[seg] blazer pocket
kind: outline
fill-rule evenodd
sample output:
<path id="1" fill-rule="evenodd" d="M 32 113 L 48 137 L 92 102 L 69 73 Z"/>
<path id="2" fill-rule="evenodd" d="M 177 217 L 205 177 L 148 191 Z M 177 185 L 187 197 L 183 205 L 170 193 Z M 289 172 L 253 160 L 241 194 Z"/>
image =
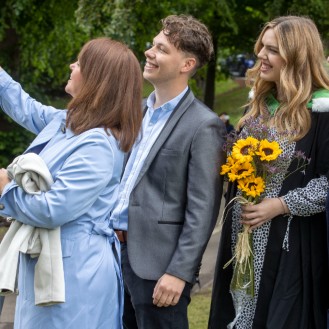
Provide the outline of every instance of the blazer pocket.
<path id="1" fill-rule="evenodd" d="M 184 223 L 184 221 L 170 221 L 162 220 L 158 220 L 158 224 L 174 225 L 183 225 Z"/>
<path id="2" fill-rule="evenodd" d="M 182 152 L 176 150 L 163 148 L 159 151 L 158 155 L 159 153 L 160 157 L 161 155 L 170 156 L 178 156 L 182 155 Z"/>

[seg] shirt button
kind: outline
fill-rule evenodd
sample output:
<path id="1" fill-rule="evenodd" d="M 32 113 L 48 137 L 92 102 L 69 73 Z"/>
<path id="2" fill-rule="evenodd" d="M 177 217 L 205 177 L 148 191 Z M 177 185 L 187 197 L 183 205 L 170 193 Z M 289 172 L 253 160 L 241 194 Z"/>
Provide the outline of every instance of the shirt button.
<path id="1" fill-rule="evenodd" d="M 4 204 L 0 204 L 0 210 L 3 210 L 5 208 Z"/>
<path id="2" fill-rule="evenodd" d="M 63 124 L 61 127 L 62 134 L 63 133 L 67 132 L 66 131 L 66 128 Z"/>

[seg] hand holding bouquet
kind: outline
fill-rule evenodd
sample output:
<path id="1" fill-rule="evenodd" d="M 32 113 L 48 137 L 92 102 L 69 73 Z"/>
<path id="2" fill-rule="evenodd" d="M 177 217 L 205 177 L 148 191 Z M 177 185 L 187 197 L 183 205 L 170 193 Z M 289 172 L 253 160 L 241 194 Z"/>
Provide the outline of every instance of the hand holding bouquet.
<path id="1" fill-rule="evenodd" d="M 226 163 L 221 168 L 221 174 L 226 176 L 230 182 L 236 182 L 238 190 L 240 191 L 239 195 L 230 201 L 236 201 L 242 204 L 255 204 L 260 202 L 265 196 L 265 188 L 276 173 L 286 172 L 289 161 L 285 157 L 279 143 L 281 141 L 289 142 L 287 136 L 278 133 L 261 122 L 261 120 L 250 119 L 246 121 L 244 130 L 242 135 L 231 135 L 228 140 L 226 146 L 226 150 L 228 155 Z M 236 244 L 232 259 L 224 265 L 225 268 L 234 261 L 234 270 L 231 285 L 231 291 L 242 291 L 246 294 L 252 297 L 254 296 L 254 279 L 252 233 L 249 225 L 244 224 L 242 230 L 238 235 Z M 297 161 L 294 172 L 303 168 L 309 163 L 304 155 L 299 152 L 295 152 L 294 157 Z"/>

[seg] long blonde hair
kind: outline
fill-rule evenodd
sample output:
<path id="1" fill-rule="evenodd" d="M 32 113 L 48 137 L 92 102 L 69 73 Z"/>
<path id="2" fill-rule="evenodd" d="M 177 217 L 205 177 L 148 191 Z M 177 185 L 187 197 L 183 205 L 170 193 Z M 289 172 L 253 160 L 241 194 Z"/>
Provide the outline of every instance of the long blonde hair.
<path id="1" fill-rule="evenodd" d="M 267 112 L 265 101 L 268 95 L 274 90 L 284 98 L 281 101 L 280 106 L 273 119 L 274 126 L 280 131 L 287 131 L 292 135 L 292 139 L 296 141 L 302 138 L 309 131 L 311 124 L 311 116 L 310 112 L 307 108 L 307 104 L 310 100 L 313 92 L 319 88 L 329 89 L 329 77 L 324 66 L 325 60 L 322 41 L 316 26 L 312 20 L 306 17 L 290 16 L 283 16 L 275 19 L 265 25 L 256 42 L 254 49 L 256 55 L 260 52 L 263 46 L 262 41 L 264 33 L 269 29 L 273 29 L 277 39 L 279 52 L 285 64 L 281 67 L 279 90 L 276 90 L 276 83 L 267 81 L 260 78 L 260 70 L 261 62 L 257 61 L 256 65 L 247 72 L 247 82 L 249 86 L 253 87 L 254 95 L 247 104 L 250 109 L 246 115 L 238 121 L 238 128 L 242 127 L 246 119 L 250 117 L 265 116 Z"/>

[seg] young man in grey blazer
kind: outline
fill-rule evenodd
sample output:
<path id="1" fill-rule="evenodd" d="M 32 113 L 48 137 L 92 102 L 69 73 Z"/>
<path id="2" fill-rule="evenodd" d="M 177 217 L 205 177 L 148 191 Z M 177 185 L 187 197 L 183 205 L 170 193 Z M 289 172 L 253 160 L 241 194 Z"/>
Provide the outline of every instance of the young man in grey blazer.
<path id="1" fill-rule="evenodd" d="M 178 16 L 172 15 L 162 20 L 163 27 L 159 34 L 154 38 L 152 47 L 145 52 L 146 62 L 143 75 L 154 87 L 154 92 L 148 97 L 140 138 L 135 144 L 131 152 L 123 174 L 116 205 L 111 215 L 114 227 L 121 242 L 122 252 L 122 266 L 125 289 L 124 328 L 131 329 L 149 329 L 188 328 L 187 309 L 190 299 L 190 293 L 205 249 L 217 219 L 222 192 L 222 181 L 219 175 L 220 166 L 224 161 L 222 146 L 226 130 L 224 125 L 216 114 L 195 98 L 188 86 L 188 81 L 198 68 L 210 60 L 213 52 L 212 39 L 205 25 L 192 17 L 182 15 Z"/>

